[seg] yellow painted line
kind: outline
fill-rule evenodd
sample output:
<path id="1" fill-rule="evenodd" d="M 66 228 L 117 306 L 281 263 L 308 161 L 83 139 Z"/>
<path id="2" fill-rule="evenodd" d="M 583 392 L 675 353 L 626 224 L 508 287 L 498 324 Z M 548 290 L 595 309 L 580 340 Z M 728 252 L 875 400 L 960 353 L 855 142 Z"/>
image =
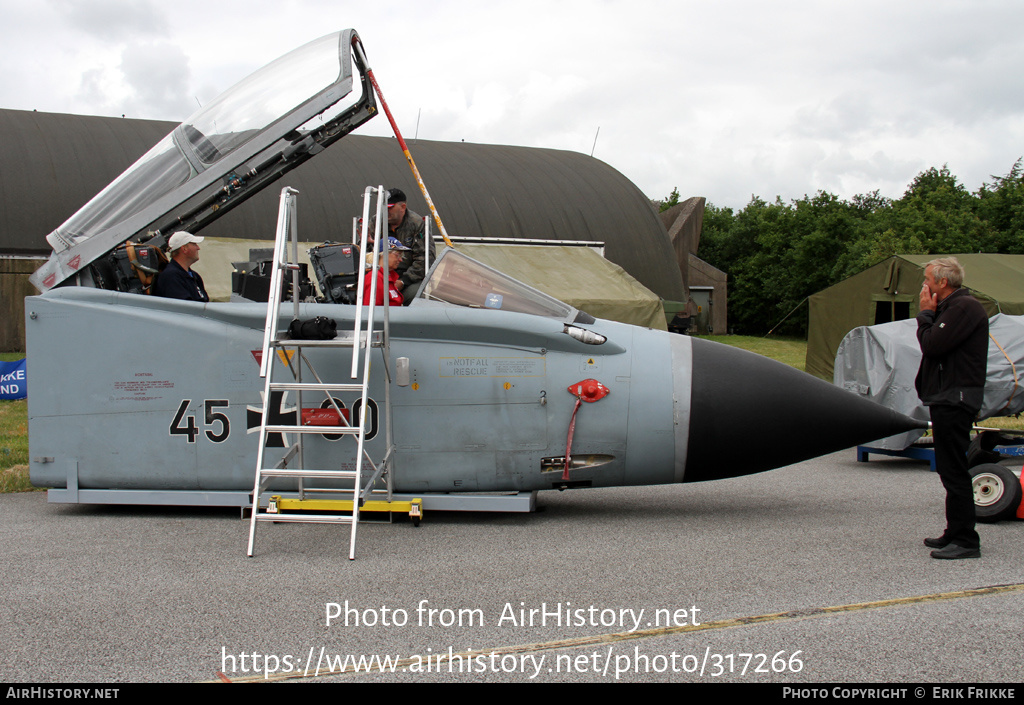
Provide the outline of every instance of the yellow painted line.
<path id="1" fill-rule="evenodd" d="M 1024 583 L 1017 583 L 941 593 L 799 610 L 707 622 L 701 624 L 602 634 L 536 643 L 459 652 L 449 655 L 442 652 L 414 656 L 394 661 L 392 668 L 359 669 L 352 667 L 336 671 L 325 671 L 315 674 L 315 666 L 311 666 L 308 673 L 301 671 L 273 674 L 268 677 L 255 675 L 232 678 L 218 672 L 218 679 L 210 682 L 243 682 L 276 681 L 377 672 L 402 672 L 410 666 L 422 666 L 429 658 L 432 669 L 455 658 L 468 659 L 484 654 L 519 654 L 575 648 L 626 641 L 770 623 L 805 619 L 884 608 L 1024 592 Z"/>

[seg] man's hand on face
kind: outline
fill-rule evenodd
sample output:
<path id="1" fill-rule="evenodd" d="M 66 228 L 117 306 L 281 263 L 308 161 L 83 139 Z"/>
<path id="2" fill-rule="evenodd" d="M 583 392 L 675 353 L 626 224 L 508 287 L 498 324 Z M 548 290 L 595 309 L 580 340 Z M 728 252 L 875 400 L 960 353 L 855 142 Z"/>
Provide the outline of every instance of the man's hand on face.
<path id="1" fill-rule="evenodd" d="M 920 293 L 919 306 L 921 311 L 936 311 L 938 300 L 937 294 L 932 293 L 927 284 L 924 284 Z"/>

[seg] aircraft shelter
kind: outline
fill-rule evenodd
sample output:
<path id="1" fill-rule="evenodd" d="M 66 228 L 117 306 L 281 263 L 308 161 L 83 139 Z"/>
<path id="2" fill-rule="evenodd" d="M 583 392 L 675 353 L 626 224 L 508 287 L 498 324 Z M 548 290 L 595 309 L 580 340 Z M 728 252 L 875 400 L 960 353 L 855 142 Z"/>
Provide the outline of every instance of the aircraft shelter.
<path id="1" fill-rule="evenodd" d="M 550 149 L 416 140 L 409 145 L 451 236 L 605 242 L 605 256 L 664 300 L 683 300 L 683 279 L 667 232 L 645 195 L 623 175 L 602 161 L 579 153 Z M 0 110 L 0 257 L 46 256 L 50 250 L 45 237 L 176 125 L 168 122 L 9 110 Z M 380 184 L 405 190 L 412 210 L 425 215 L 428 211 L 395 139 L 352 135 L 281 179 L 301 192 L 300 217 L 305 240 L 350 240 L 351 220 L 361 212 L 360 198 L 366 186 Z M 268 189 L 203 230 L 203 236 L 271 240 L 277 212 L 276 189 Z"/>

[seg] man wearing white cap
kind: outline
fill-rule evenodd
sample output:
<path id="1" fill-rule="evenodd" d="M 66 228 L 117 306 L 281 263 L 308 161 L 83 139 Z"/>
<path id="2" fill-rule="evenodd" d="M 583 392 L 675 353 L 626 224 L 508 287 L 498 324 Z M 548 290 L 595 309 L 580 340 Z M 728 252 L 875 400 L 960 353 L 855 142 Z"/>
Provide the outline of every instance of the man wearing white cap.
<path id="1" fill-rule="evenodd" d="M 199 260 L 199 244 L 205 239 L 180 230 L 170 236 L 168 243 L 170 262 L 158 276 L 154 292 L 157 296 L 203 302 L 209 302 L 209 298 L 203 284 L 201 276 L 190 268 Z"/>

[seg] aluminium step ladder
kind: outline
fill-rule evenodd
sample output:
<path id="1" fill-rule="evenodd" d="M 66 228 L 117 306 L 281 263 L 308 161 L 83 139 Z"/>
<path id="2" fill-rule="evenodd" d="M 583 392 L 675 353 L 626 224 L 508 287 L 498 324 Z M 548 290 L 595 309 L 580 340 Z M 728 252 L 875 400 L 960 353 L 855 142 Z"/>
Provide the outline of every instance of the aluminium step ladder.
<path id="1" fill-rule="evenodd" d="M 260 374 L 265 380 L 263 411 L 261 417 L 247 555 L 253 557 L 256 527 L 259 522 L 305 522 L 350 524 L 349 559 L 354 559 L 360 511 L 373 498 L 385 494 L 387 500 L 371 502 L 376 511 L 408 511 L 417 524 L 422 512 L 422 501 L 392 502 L 392 467 L 394 448 L 391 425 L 388 306 L 383 306 L 383 329 L 374 330 L 376 290 L 381 238 L 378 231 L 374 240 L 374 269 L 368 306 L 363 306 L 363 276 L 359 280 L 353 330 L 341 332 L 332 340 L 297 340 L 279 332 L 284 271 L 292 272 L 293 320 L 299 317 L 299 278 L 297 220 L 295 210 L 295 190 L 285 186 L 281 194 Z M 367 425 L 372 413 L 368 410 L 371 352 L 374 347 L 381 349 L 384 358 L 385 394 L 384 426 L 386 449 L 383 459 L 375 465 L 365 448 Z M 354 469 L 316 469 L 305 467 L 305 438 L 314 434 L 351 437 L 357 444 Z M 317 348 L 352 348 L 351 383 L 325 383 L 305 352 Z M 331 409 L 339 426 L 303 424 L 303 394 L 322 394 Z M 270 423 L 270 401 L 274 393 L 297 392 L 298 400 L 295 424 Z M 361 252 L 366 252 L 368 215 L 373 194 L 377 196 L 377 227 L 379 232 L 386 197 L 383 187 L 365 189 Z M 273 478 L 290 478 L 298 480 L 298 498 L 284 498 L 279 491 L 269 496 L 264 507 L 262 501 Z M 266 467 L 270 435 L 281 434 L 285 451 L 273 467 Z M 354 418 L 348 420 L 333 393 L 358 394 L 359 401 L 351 405 Z M 333 481 L 341 487 L 306 487 L 306 481 Z M 290 378 L 279 382 L 274 375 L 290 371 Z M 367 312 L 366 331 L 361 330 L 364 307 Z M 386 484 L 384 491 L 375 489 L 382 478 Z M 304 370 L 310 374 L 314 381 L 303 381 Z M 292 250 L 290 262 L 286 254 L 289 242 Z M 294 433 L 295 443 L 286 440 Z M 322 499 L 326 496 L 348 499 Z M 364 461 L 369 468 L 364 474 Z"/>

